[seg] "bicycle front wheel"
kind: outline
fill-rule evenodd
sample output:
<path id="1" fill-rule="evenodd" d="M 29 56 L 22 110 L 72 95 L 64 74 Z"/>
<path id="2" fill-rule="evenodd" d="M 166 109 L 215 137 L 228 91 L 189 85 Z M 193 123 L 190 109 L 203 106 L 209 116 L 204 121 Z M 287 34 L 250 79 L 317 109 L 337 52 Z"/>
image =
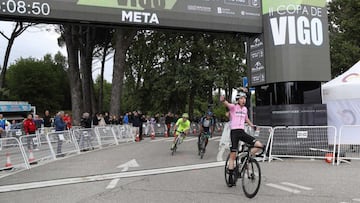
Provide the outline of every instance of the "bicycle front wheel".
<path id="1" fill-rule="evenodd" d="M 227 157 L 225 164 L 224 173 L 225 177 L 225 181 L 228 186 L 232 185 L 229 183 L 229 175 L 230 175 L 228 167 L 229 167 L 229 165 L 230 153 Z"/>
<path id="2" fill-rule="evenodd" d="M 250 158 L 248 162 L 246 163 L 242 172 L 242 187 L 246 197 L 251 198 L 255 197 L 258 191 L 259 191 L 261 180 L 261 173 L 260 166 L 256 159 Z"/>

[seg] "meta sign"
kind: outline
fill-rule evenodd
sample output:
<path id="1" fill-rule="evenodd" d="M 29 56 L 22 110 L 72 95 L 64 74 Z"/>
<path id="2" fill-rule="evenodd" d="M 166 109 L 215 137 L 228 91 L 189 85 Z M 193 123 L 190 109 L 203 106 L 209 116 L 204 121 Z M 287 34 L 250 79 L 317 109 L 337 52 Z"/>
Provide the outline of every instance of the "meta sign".
<path id="1" fill-rule="evenodd" d="M 63 22 L 63 21 L 115 25 L 127 25 L 143 27 L 171 28 L 182 29 L 199 29 L 219 31 L 227 31 L 251 33 L 262 33 L 261 0 L 46 0 L 0 0 L 0 18 L 32 20 Z"/>

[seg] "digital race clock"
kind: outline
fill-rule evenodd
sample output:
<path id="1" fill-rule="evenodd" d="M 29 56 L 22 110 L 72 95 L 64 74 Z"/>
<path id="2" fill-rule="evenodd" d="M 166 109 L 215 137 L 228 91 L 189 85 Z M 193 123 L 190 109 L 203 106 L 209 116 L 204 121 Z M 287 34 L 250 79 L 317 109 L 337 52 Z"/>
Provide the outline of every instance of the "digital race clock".
<path id="1" fill-rule="evenodd" d="M 29 15 L 42 16 L 46 16 L 50 15 L 51 11 L 50 4 L 45 2 L 38 2 L 34 1 L 30 2 L 22 0 L 0 0 L 0 13 L 3 14 L 12 14 L 16 15 L 17 14 L 22 15 L 26 14 Z"/>

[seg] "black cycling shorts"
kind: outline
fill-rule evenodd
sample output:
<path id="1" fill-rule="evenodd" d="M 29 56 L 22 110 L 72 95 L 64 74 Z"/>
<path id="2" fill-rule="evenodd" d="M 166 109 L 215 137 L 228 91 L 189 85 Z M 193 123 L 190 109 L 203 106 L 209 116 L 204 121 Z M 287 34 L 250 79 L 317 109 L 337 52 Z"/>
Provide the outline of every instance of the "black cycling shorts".
<path id="1" fill-rule="evenodd" d="M 230 133 L 232 146 L 230 148 L 231 151 L 234 152 L 238 151 L 239 146 L 239 142 L 240 140 L 250 145 L 254 145 L 256 141 L 256 139 L 250 135 L 246 133 L 243 129 L 232 129 Z"/>

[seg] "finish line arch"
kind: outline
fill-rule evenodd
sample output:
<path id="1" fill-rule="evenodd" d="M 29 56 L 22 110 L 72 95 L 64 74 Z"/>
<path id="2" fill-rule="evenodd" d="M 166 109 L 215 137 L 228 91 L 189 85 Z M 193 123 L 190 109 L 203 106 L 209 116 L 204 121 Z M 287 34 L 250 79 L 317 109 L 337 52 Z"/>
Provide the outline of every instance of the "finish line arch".
<path id="1" fill-rule="evenodd" d="M 256 88 L 257 107 L 255 109 L 255 122 L 261 125 L 284 125 L 315 124 L 309 117 L 318 117 L 317 112 L 322 112 L 319 116 L 324 116 L 323 110 L 317 111 L 317 107 L 324 110 L 324 106 L 319 107 L 321 100 L 320 88 L 322 82 L 330 80 L 331 76 L 330 67 L 329 38 L 327 30 L 328 24 L 327 17 L 326 0 L 0 0 L 0 18 L 4 20 L 34 21 L 49 23 L 61 23 L 65 22 L 120 26 L 132 26 L 144 28 L 184 29 L 223 32 L 236 32 L 248 34 L 247 60 L 249 76 L 249 85 Z M 298 114 L 280 113 L 292 110 Z"/>

